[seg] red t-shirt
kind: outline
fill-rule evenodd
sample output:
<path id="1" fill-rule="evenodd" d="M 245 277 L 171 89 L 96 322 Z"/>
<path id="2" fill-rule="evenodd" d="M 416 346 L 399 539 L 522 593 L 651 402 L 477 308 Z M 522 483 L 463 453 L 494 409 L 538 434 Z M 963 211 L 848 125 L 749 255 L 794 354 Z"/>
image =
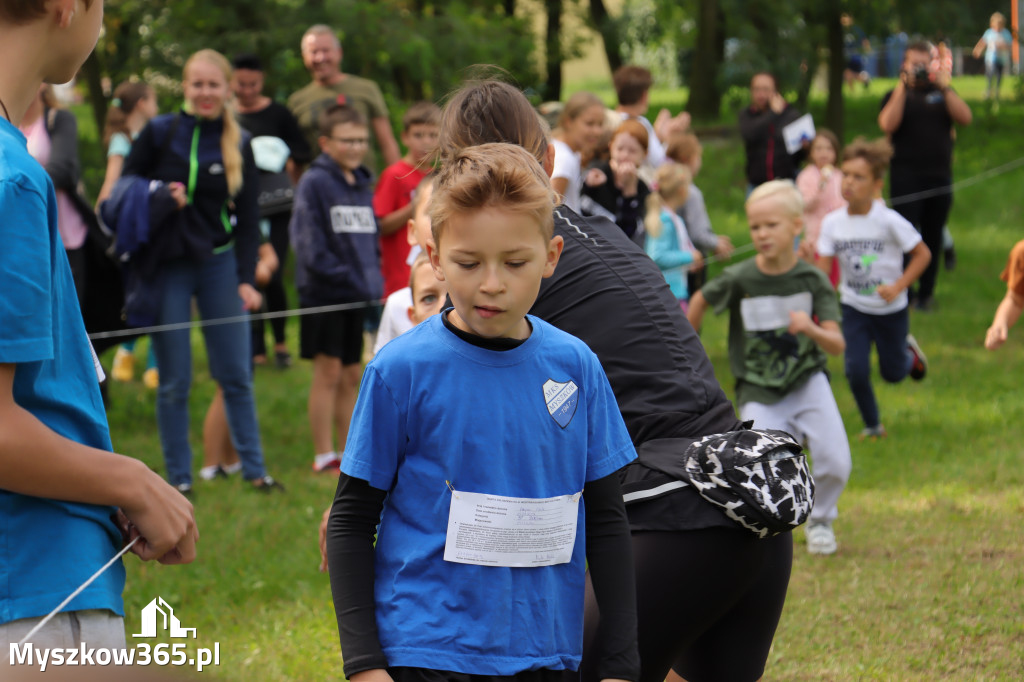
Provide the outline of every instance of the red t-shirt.
<path id="1" fill-rule="evenodd" d="M 426 174 L 425 170 L 413 167 L 401 159 L 387 168 L 382 172 L 377 185 L 373 201 L 374 214 L 381 220 L 391 213 L 404 207 L 410 203 L 414 191 Z M 381 253 L 381 268 L 384 280 L 384 297 L 388 296 L 392 293 L 409 285 L 410 269 L 407 260 L 410 249 L 407 237 L 407 226 L 403 225 L 392 234 L 380 237 Z"/>

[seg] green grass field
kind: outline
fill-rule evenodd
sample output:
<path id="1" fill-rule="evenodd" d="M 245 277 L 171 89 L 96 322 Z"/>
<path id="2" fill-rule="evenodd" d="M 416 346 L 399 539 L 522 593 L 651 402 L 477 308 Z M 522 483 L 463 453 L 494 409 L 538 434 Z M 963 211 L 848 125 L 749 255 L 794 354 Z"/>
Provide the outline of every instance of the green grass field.
<path id="1" fill-rule="evenodd" d="M 935 314 L 912 314 L 912 328 L 932 362 L 924 383 L 875 384 L 889 439 L 865 444 L 855 439 L 861 425 L 838 359 L 832 359 L 833 387 L 852 440 L 854 467 L 835 528 L 841 545 L 837 556 L 808 557 L 798 531 L 792 579 L 786 606 L 765 675 L 765 680 L 1015 680 L 1024 676 L 1024 447 L 1024 410 L 1018 373 L 1024 366 L 1024 328 L 1015 329 L 1003 350 L 989 354 L 980 343 L 1005 288 L 998 278 L 1011 245 L 1023 237 L 1024 170 L 1018 169 L 958 190 L 950 222 L 960 259 L 956 271 L 940 273 Z M 173 606 L 184 627 L 197 627 L 199 648 L 219 643 L 222 664 L 202 674 L 227 680 L 341 680 L 341 661 L 327 575 L 318 573 L 317 524 L 333 493 L 334 481 L 314 476 L 308 468 L 312 453 L 305 410 L 310 368 L 302 362 L 290 370 L 256 369 L 256 393 L 268 469 L 288 487 L 287 495 L 262 496 L 235 480 L 196 484 L 196 514 L 202 535 L 197 562 L 187 567 L 165 567 L 127 559 L 127 632 L 139 632 L 139 610 L 158 594 Z M 1006 102 L 996 116 L 981 101 L 982 79 L 961 79 L 955 84 L 974 107 L 975 123 L 959 132 L 954 175 L 961 181 L 1024 156 L 1024 103 Z M 743 219 L 743 153 L 738 138 L 707 140 L 699 185 L 704 190 L 714 226 L 741 246 L 749 243 Z M 111 386 L 113 403 L 109 416 L 115 447 L 163 472 L 155 416 L 155 394 L 136 384 Z M 847 103 L 847 137 L 878 134 L 875 122 L 879 98 L 892 83 L 874 82 L 867 94 L 858 89 Z M 213 391 L 199 336 L 196 332 L 192 427 L 198 465 L 202 417 Z M 731 391 L 726 352 L 726 318 L 708 317 L 703 338 L 723 385 Z M 288 339 L 297 351 L 298 324 L 291 320 Z M 814 99 L 811 108 L 820 118 L 825 102 Z M 657 93 L 666 104 L 683 99 Z"/>

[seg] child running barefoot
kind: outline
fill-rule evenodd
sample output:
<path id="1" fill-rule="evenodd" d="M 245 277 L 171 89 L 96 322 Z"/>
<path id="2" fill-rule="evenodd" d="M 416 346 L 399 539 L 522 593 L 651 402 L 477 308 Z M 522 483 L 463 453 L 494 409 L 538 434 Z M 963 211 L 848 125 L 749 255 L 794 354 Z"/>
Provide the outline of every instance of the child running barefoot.
<path id="1" fill-rule="evenodd" d="M 644 223 L 647 234 L 645 249 L 654 262 L 658 265 L 683 311 L 687 312 L 689 297 L 687 272 L 690 267 L 700 268 L 703 259 L 702 254 L 692 243 L 687 232 L 687 228 L 677 211 L 687 202 L 692 177 L 687 166 L 672 163 L 659 167 L 656 172 L 656 190 L 648 196 Z"/>
<path id="2" fill-rule="evenodd" d="M 527 314 L 544 279 L 553 273 L 564 242 L 552 235 L 554 197 L 541 165 L 520 146 L 487 143 L 455 154 L 438 175 L 431 204 L 433 243 L 427 246 L 435 275 L 446 283 L 454 306 L 392 341 L 367 365 L 342 463 L 342 472 L 329 522 L 327 549 L 346 676 L 351 680 L 573 680 L 581 658 L 585 559 L 601 606 L 604 679 L 637 679 L 635 595 L 628 530 L 616 471 L 636 456 L 599 361 L 582 342 Z"/>
<path id="3" fill-rule="evenodd" d="M 157 98 L 154 89 L 144 82 L 125 81 L 117 87 L 106 117 L 104 133 L 104 143 L 107 147 L 107 166 L 104 181 L 96 202 L 97 206 L 109 197 L 117 181 L 121 176 L 125 158 L 131 149 L 131 144 L 152 117 L 158 114 Z M 138 339 L 132 339 L 119 346 L 112 361 L 111 378 L 116 381 L 129 383 L 134 377 L 134 350 Z M 154 352 L 150 345 L 143 381 L 147 388 L 156 389 L 160 382 Z"/>
<path id="4" fill-rule="evenodd" d="M 885 171 L 892 156 L 892 146 L 884 138 L 869 142 L 860 137 L 844 149 L 842 167 L 842 192 L 849 205 L 824 217 L 818 242 L 819 266 L 826 273 L 831 270 L 833 259 L 838 260 L 840 268 L 840 292 L 846 342 L 845 372 L 865 426 L 860 439 L 884 438 L 888 433 L 882 424 L 870 377 L 870 356 L 872 343 L 877 348 L 881 376 L 886 382 L 897 383 L 909 374 L 914 381 L 923 379 L 927 370 L 927 360 L 909 329 L 908 300 L 907 290 L 923 273 L 932 256 L 914 227 L 898 213 L 875 199 L 882 189 Z M 904 269 L 903 264 L 906 255 L 909 259 Z"/>
<path id="5" fill-rule="evenodd" d="M 842 175 L 836 167 L 841 149 L 839 141 L 835 134 L 826 129 L 819 129 L 810 147 L 810 163 L 797 175 L 796 184 L 803 197 L 804 203 L 804 231 L 798 250 L 798 255 L 808 263 L 815 264 L 817 256 L 817 243 L 821 227 L 821 222 L 825 215 L 846 205 L 841 188 Z M 832 270 L 828 274 L 833 287 L 837 285 L 839 277 L 838 263 L 833 262 Z"/>
<path id="6" fill-rule="evenodd" d="M 838 516 L 837 504 L 851 471 L 851 455 L 845 429 L 828 381 L 826 354 L 839 355 L 845 348 L 834 291 L 820 271 L 798 258 L 792 244 L 802 229 L 803 202 L 792 181 L 776 180 L 761 185 L 752 192 L 745 205 L 752 239 L 758 251 L 756 257 L 729 267 L 694 295 L 688 317 L 697 330 L 709 305 L 717 312 L 730 311 L 729 346 L 730 365 L 736 380 L 737 402 L 742 420 L 753 420 L 755 428 L 783 430 L 808 443 L 813 459 L 813 472 L 816 485 L 814 505 L 807 526 L 807 548 L 811 554 L 830 555 L 838 550 L 832 523 Z"/>

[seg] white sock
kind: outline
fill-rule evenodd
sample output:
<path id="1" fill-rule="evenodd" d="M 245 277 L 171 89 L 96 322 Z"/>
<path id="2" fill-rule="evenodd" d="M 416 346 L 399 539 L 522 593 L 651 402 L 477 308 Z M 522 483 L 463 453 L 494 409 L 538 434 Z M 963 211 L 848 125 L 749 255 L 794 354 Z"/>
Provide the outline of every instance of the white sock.
<path id="1" fill-rule="evenodd" d="M 224 471 L 228 474 L 234 474 L 242 470 L 242 464 L 240 461 L 232 464 L 227 465 L 223 466 Z"/>
<path id="2" fill-rule="evenodd" d="M 339 459 L 337 452 L 331 451 L 329 452 L 315 455 L 314 462 L 317 467 L 322 467 L 330 463 Z"/>

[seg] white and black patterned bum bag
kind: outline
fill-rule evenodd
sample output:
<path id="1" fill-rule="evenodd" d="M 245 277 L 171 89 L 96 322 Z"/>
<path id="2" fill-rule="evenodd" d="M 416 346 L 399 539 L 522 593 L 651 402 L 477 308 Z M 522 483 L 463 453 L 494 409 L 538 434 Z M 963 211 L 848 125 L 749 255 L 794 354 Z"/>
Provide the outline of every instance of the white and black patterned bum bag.
<path id="1" fill-rule="evenodd" d="M 802 446 L 787 433 L 779 430 L 746 429 L 711 435 L 691 444 L 684 454 L 683 464 L 690 484 L 704 499 L 722 509 L 729 518 L 762 538 L 793 530 L 807 520 L 813 505 L 814 484 Z"/>

